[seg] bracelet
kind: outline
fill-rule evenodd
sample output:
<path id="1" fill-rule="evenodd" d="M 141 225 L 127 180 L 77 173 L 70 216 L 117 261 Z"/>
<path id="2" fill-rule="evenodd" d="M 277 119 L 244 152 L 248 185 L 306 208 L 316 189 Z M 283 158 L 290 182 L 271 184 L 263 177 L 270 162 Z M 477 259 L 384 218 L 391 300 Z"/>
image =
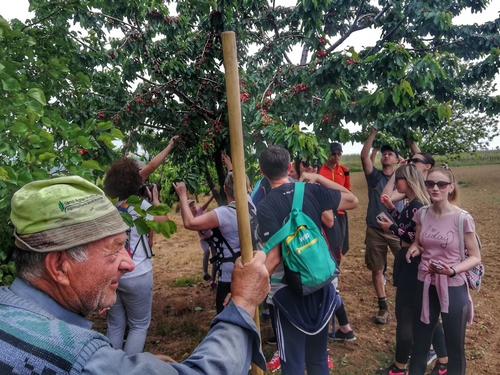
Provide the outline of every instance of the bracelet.
<path id="1" fill-rule="evenodd" d="M 455 277 L 457 273 L 456 274 L 456 270 L 452 267 L 449 268 L 453 271 L 453 274 L 448 276 L 451 277 L 449 278 Z"/>

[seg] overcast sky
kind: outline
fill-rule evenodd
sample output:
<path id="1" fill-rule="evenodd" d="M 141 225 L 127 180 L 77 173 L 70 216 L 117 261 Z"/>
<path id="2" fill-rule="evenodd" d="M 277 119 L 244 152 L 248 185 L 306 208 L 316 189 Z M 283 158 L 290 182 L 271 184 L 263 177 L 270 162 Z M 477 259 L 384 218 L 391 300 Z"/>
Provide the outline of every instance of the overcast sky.
<path id="1" fill-rule="evenodd" d="M 500 0 L 490 0 L 490 4 L 485 12 L 478 14 L 472 14 L 468 11 L 453 19 L 454 24 L 464 24 L 483 23 L 488 21 L 492 21 L 499 17 L 500 9 Z M 23 21 L 30 17 L 28 10 L 29 5 L 28 0 L 0 0 L 0 15 L 8 20 L 13 18 L 17 18 Z M 372 29 L 366 29 L 355 33 L 345 41 L 340 48 L 347 49 L 353 45 L 357 51 L 364 46 L 374 45 L 380 35 Z M 344 154 L 360 153 L 362 145 L 358 144 L 353 145 L 349 144 L 344 146 Z M 297 3 L 295 0 L 276 0 L 276 5 L 292 6 Z M 292 61 L 298 63 L 300 60 L 300 49 L 291 54 Z M 490 145 L 490 148 L 500 147 L 500 137 L 496 137 Z M 497 87 L 496 95 L 500 94 L 500 75 L 497 75 L 496 79 Z M 352 130 L 359 129 L 354 126 Z"/>

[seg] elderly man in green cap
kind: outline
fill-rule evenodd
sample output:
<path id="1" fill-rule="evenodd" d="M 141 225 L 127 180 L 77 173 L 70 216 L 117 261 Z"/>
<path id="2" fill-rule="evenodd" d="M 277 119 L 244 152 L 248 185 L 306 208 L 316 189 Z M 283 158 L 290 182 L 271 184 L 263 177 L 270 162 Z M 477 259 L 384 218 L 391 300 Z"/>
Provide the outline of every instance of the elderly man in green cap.
<path id="1" fill-rule="evenodd" d="M 265 254 L 256 251 L 253 260 L 243 265 L 239 262 L 234 270 L 233 301 L 213 320 L 211 330 L 192 355 L 182 363 L 166 363 L 148 352 L 129 356 L 122 351 L 113 349 L 105 336 L 91 329 L 91 322 L 84 318 L 95 311 L 114 305 L 119 278 L 125 273 L 133 270 L 134 264 L 125 248 L 127 226 L 116 209 L 99 188 L 79 177 L 62 177 L 28 184 L 13 195 L 11 219 L 15 227 L 15 243 L 14 258 L 18 276 L 11 286 L 0 289 L 0 373 L 5 374 L 197 374 L 247 374 L 251 360 L 263 368 L 265 361 L 259 348 L 260 338 L 252 318 L 258 305 L 269 291 L 269 276 L 264 266 Z"/>

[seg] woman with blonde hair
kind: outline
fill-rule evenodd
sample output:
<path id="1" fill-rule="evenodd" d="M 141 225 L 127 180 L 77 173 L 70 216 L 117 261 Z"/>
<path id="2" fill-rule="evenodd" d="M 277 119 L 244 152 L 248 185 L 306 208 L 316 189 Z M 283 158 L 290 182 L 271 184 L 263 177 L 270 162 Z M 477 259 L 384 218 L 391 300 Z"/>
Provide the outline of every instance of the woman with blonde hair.
<path id="1" fill-rule="evenodd" d="M 469 257 L 463 260 L 462 255 L 463 250 L 459 240 L 459 219 L 463 211 L 457 204 L 458 200 L 457 182 L 453 173 L 448 166 L 431 168 L 424 183 L 433 203 L 426 210 L 420 209 L 414 216 L 416 227 L 416 236 L 406 255 L 406 260 L 413 263 L 416 257 L 421 256 L 421 261 L 418 270 L 418 284 L 415 296 L 415 317 L 413 325 L 414 341 L 411 354 L 410 371 L 411 375 L 423 375 L 426 368 L 426 356 L 432 335 L 439 318 L 441 316 L 449 361 L 447 366 L 448 374 L 461 375 L 466 373 L 465 342 L 466 323 L 471 322 L 473 317 L 473 307 L 468 288 L 465 272 L 480 264 L 481 258 L 479 247 L 475 234 L 475 226 L 474 219 L 467 212 L 463 221 L 464 244 L 469 253 Z"/>
<path id="2" fill-rule="evenodd" d="M 417 286 L 417 272 L 420 259 L 415 257 L 410 264 L 406 262 L 406 252 L 415 239 L 416 226 L 413 220 L 415 214 L 422 206 L 430 204 L 430 200 L 424 184 L 424 176 L 420 169 L 414 164 L 407 164 L 399 167 L 394 173 L 395 186 L 399 194 L 407 198 L 408 202 L 401 212 L 397 211 L 389 195 L 383 193 L 381 200 L 395 221 L 395 225 L 389 218 L 382 214 L 381 220 L 377 219 L 378 224 L 387 232 L 396 235 L 400 238 L 401 250 L 396 254 L 394 263 L 393 274 L 394 286 L 397 286 L 395 309 L 397 321 L 396 332 L 396 351 L 395 362 L 387 368 L 378 371 L 379 374 L 407 374 L 406 366 L 409 358 L 413 341 L 413 313 L 414 297 Z M 440 355 L 446 357 L 443 334 L 437 330 L 433 344 Z M 395 187 L 388 186 L 392 189 Z"/>

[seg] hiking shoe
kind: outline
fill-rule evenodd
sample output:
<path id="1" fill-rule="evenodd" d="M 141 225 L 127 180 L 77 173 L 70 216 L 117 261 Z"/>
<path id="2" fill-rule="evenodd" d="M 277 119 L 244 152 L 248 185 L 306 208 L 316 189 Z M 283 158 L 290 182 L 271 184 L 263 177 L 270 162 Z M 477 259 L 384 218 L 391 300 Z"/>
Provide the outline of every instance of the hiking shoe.
<path id="1" fill-rule="evenodd" d="M 380 310 L 379 310 L 378 314 L 375 318 L 375 323 L 380 324 L 386 324 L 391 318 L 391 316 L 388 310 L 384 310 L 382 309 Z"/>
<path id="2" fill-rule="evenodd" d="M 447 363 L 442 363 L 438 361 L 437 361 L 433 369 L 429 375 L 443 375 L 447 374 Z"/>
<path id="3" fill-rule="evenodd" d="M 212 289 L 213 290 L 217 289 L 217 284 L 216 282 L 212 280 L 210 283 L 210 286 Z"/>
<path id="4" fill-rule="evenodd" d="M 401 369 L 396 366 L 394 362 L 393 364 L 388 367 L 384 369 L 377 370 L 376 373 L 378 375 L 407 375 L 408 373 L 409 372 L 405 369 Z"/>
<path id="5" fill-rule="evenodd" d="M 332 359 L 329 354 L 327 357 L 328 362 L 328 366 L 329 370 L 332 370 L 334 368 L 334 364 Z"/>
<path id="6" fill-rule="evenodd" d="M 281 364 L 280 359 L 278 351 L 276 351 L 271 359 L 266 365 L 266 371 L 269 371 L 274 372 L 281 368 Z"/>
<path id="7" fill-rule="evenodd" d="M 275 345 L 277 344 L 277 340 L 276 336 L 272 337 L 271 337 L 266 340 L 267 344 Z"/>
<path id="8" fill-rule="evenodd" d="M 437 357 L 436 352 L 432 349 L 430 349 L 427 354 L 427 366 L 431 365 L 434 360 L 438 358 Z"/>
<path id="9" fill-rule="evenodd" d="M 211 278 L 210 274 L 206 273 L 203 277 L 204 280 L 207 281 L 208 281 L 212 280 L 212 276 Z"/>
<path id="10" fill-rule="evenodd" d="M 340 329 L 336 329 L 338 330 L 333 334 L 334 333 L 329 333 L 329 339 L 336 342 L 341 342 L 352 341 L 356 340 L 356 336 L 354 335 L 354 331 L 352 330 L 346 333 L 342 332 Z"/>

